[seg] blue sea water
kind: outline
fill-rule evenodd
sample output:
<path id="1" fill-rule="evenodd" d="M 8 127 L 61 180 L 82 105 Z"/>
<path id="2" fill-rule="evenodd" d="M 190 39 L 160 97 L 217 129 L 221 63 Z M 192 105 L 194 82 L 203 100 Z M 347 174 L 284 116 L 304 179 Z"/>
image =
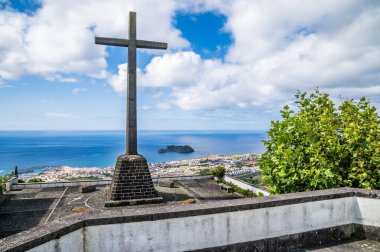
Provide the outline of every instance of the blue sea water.
<path id="1" fill-rule="evenodd" d="M 55 166 L 66 165 L 76 167 L 104 167 L 114 165 L 116 160 L 117 156 L 125 152 L 125 132 L 121 131 L 0 131 L 0 175 L 12 171 L 16 165 L 20 168 L 27 168 L 39 166 Z M 232 132 L 222 131 L 142 131 L 138 133 L 138 147 L 139 153 L 145 156 L 149 162 L 160 162 L 189 159 L 205 156 L 211 154 L 229 154 L 260 153 L 265 151 L 262 141 L 266 136 L 266 132 L 236 131 Z M 195 149 L 195 152 L 190 154 L 168 153 L 159 154 L 157 149 L 166 147 L 168 145 L 189 145 Z"/>

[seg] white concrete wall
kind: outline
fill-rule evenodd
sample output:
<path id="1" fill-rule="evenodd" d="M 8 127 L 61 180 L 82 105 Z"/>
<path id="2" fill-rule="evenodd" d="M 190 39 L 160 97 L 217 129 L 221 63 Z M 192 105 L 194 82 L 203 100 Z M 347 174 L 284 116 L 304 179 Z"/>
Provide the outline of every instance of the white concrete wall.
<path id="1" fill-rule="evenodd" d="M 17 177 L 13 177 L 13 178 L 7 181 L 6 182 L 6 191 L 10 191 L 12 190 L 12 186 L 15 184 L 17 184 L 18 180 L 18 178 Z"/>
<path id="2" fill-rule="evenodd" d="M 243 181 L 232 177 L 227 175 L 225 175 L 224 178 L 224 180 L 233 184 L 243 189 L 249 190 L 254 192 L 255 193 L 259 193 L 259 192 L 263 193 L 264 196 L 268 196 L 271 194 L 267 191 L 262 189 L 251 185 Z"/>
<path id="3" fill-rule="evenodd" d="M 64 236 L 58 240 L 50 241 L 35 248 L 30 251 L 48 251 L 55 250 L 72 252 L 73 251 L 176 251 L 191 250 L 257 240 L 299 233 L 353 223 L 380 226 L 380 199 L 348 197 L 342 198 L 265 208 L 188 217 L 139 222 L 91 226 Z"/>
<path id="4" fill-rule="evenodd" d="M 355 223 L 360 224 L 372 226 L 376 226 L 380 227 L 380 199 L 376 199 L 366 198 L 356 197 L 357 202 L 357 206 L 359 210 L 359 214 L 356 216 Z"/>
<path id="5" fill-rule="evenodd" d="M 29 250 L 27 251 L 34 252 L 50 252 L 54 251 L 65 252 L 73 252 L 86 251 L 86 250 L 83 243 L 84 239 L 83 240 L 84 235 L 83 234 L 85 229 L 80 229 L 68 234 L 63 236 L 58 239 L 52 240 L 46 243 L 40 245 Z"/>

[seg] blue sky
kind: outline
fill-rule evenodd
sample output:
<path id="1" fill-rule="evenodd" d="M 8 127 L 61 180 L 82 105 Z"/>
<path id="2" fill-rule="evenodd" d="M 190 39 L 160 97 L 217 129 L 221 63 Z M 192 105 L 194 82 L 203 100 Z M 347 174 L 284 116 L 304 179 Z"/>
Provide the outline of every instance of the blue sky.
<path id="1" fill-rule="evenodd" d="M 0 0 L 0 130 L 120 130 L 125 128 L 126 59 L 127 49 L 94 45 L 94 36 L 126 37 L 128 33 L 128 11 L 137 11 L 137 38 L 169 43 L 168 51 L 138 50 L 138 126 L 142 130 L 267 130 L 271 120 L 279 119 L 279 110 L 286 104 L 292 104 L 296 90 L 310 91 L 317 87 L 330 93 L 337 104 L 340 96 L 356 99 L 366 95 L 379 109 L 380 82 L 380 6 L 372 1 L 353 0 L 329 1 L 253 1 L 247 0 L 225 1 L 180 1 L 170 0 L 157 2 L 152 0 L 132 1 L 119 0 L 111 1 L 90 0 L 80 1 L 44 1 L 24 0 L 14 1 Z"/>

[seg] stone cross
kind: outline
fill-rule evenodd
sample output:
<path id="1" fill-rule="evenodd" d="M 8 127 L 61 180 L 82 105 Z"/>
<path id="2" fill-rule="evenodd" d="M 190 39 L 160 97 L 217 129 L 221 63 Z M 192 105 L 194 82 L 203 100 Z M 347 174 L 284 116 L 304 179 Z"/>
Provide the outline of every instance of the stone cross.
<path id="1" fill-rule="evenodd" d="M 127 124 L 126 129 L 126 141 L 127 145 L 126 149 L 126 153 L 133 155 L 137 154 L 137 121 L 136 98 L 136 48 L 155 49 L 167 49 L 167 43 L 156 42 L 150 41 L 140 40 L 136 40 L 136 12 L 129 12 L 129 39 L 108 38 L 102 37 L 95 37 L 95 44 L 128 47 L 128 69 L 127 92 L 127 116 L 126 120 Z"/>

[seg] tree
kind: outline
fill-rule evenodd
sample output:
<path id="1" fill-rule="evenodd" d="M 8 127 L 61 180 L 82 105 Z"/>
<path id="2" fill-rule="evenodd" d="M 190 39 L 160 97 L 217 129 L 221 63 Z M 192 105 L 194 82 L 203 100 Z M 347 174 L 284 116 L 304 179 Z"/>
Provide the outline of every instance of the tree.
<path id="1" fill-rule="evenodd" d="M 271 127 L 268 133 L 268 139 L 263 142 L 267 150 L 259 160 L 265 180 L 268 184 L 268 189 L 273 193 L 284 193 L 314 190 L 346 186 L 369 188 L 380 188 L 380 120 L 375 108 L 370 106 L 369 102 L 364 97 L 358 102 L 347 100 L 337 109 L 327 93 L 322 93 L 317 89 L 309 95 L 298 92 L 295 96 L 298 109 L 296 113 L 286 105 L 281 111 L 282 121 L 275 121 L 271 123 Z"/>
<path id="2" fill-rule="evenodd" d="M 211 170 L 211 174 L 218 178 L 218 179 L 222 179 L 224 177 L 225 173 L 225 167 L 222 165 L 220 165 L 216 167 Z"/>

